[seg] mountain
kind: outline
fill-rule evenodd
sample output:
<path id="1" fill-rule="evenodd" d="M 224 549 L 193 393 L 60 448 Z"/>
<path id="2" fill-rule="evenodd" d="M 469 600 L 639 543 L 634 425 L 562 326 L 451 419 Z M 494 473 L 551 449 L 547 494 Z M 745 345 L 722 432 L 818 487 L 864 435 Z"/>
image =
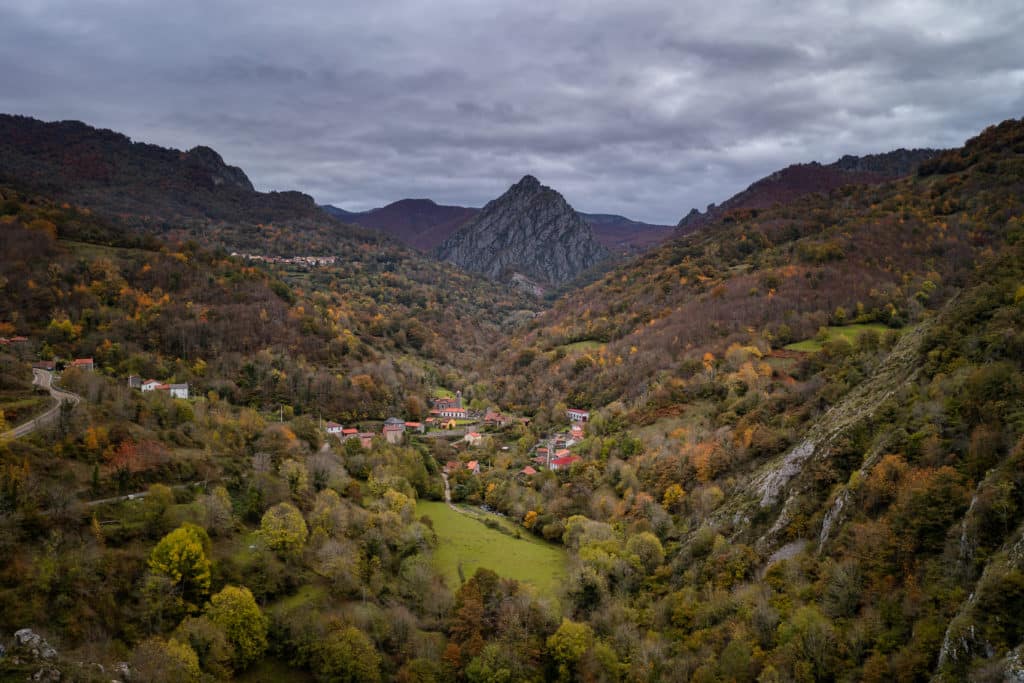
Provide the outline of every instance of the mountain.
<path id="1" fill-rule="evenodd" d="M 481 209 L 467 207 L 439 205 L 428 199 L 404 199 L 383 207 L 364 212 L 352 212 L 330 205 L 321 206 L 327 213 L 345 222 L 382 231 L 413 247 L 426 251 L 434 249 L 477 214 Z M 608 249 L 617 253 L 633 254 L 641 252 L 671 237 L 675 227 L 638 222 L 620 215 L 590 214 L 580 212 L 580 216 L 591 228 L 596 239 Z"/>
<path id="2" fill-rule="evenodd" d="M 691 230 L 731 211 L 749 209 L 763 209 L 778 203 L 786 203 L 811 193 L 825 193 L 846 185 L 876 184 L 911 174 L 922 162 L 938 155 L 941 150 L 927 149 L 901 149 L 890 152 L 859 157 L 850 155 L 844 156 L 832 164 L 823 165 L 816 162 L 791 165 L 755 182 L 746 189 L 718 205 L 710 204 L 704 213 L 695 208 L 679 222 L 678 227 L 684 230 Z"/>
<path id="3" fill-rule="evenodd" d="M 608 250 L 596 241 L 592 231 L 559 193 L 527 174 L 500 197 L 488 203 L 477 215 L 441 244 L 435 252 L 440 258 L 493 279 L 510 279 L 515 273 L 549 285 L 565 283 L 610 257 Z"/>
<path id="4" fill-rule="evenodd" d="M 615 253 L 636 254 L 645 251 L 665 241 L 673 236 L 674 226 L 650 224 L 630 219 L 621 215 L 580 213 L 581 219 L 590 226 L 596 239 L 607 248 Z"/>
<path id="5" fill-rule="evenodd" d="M 95 210 L 128 227 L 174 239 L 194 239 L 242 251 L 259 251 L 284 255 L 336 252 L 342 238 L 378 241 L 380 237 L 326 216 L 309 196 L 296 191 L 258 193 L 242 169 L 226 164 L 217 152 L 201 145 L 186 152 L 134 141 L 117 132 L 95 128 L 77 121 L 44 122 L 29 117 L 0 114 L 0 182 L 9 181 L 24 189 Z"/>
<path id="6" fill-rule="evenodd" d="M 480 209 L 455 206 L 439 205 L 429 199 L 403 199 L 383 207 L 364 212 L 350 212 L 331 206 L 322 207 L 330 214 L 346 222 L 377 230 L 386 233 L 415 248 L 425 251 L 429 251 L 437 246 L 478 213 Z"/>

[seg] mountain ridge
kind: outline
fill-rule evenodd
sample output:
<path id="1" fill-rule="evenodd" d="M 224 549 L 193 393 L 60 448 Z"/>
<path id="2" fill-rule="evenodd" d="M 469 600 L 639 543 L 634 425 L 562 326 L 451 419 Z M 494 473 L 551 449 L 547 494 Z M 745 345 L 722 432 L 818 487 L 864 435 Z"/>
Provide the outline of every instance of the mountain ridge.
<path id="1" fill-rule="evenodd" d="M 560 194 L 530 175 L 526 175 L 502 195 L 488 203 L 476 216 L 437 247 L 434 253 L 440 258 L 496 280 L 507 279 L 515 272 L 546 284 L 563 284 L 610 257 L 610 253 L 596 241 L 591 230 Z"/>

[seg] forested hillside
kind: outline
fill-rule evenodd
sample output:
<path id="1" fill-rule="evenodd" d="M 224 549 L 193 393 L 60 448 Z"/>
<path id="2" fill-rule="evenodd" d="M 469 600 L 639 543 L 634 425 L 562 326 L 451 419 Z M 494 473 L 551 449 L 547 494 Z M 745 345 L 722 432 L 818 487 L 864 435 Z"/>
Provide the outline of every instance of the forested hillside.
<path id="1" fill-rule="evenodd" d="M 0 190 L 0 398 L 19 422 L 46 408 L 48 395 L 30 389 L 33 362 L 57 360 L 60 386 L 82 398 L 24 437 L 0 442 L 0 637 L 8 648 L 0 677 L 84 680 L 607 681 L 994 681 L 1021 676 L 1024 590 L 1024 121 L 1008 121 L 923 164 L 914 178 L 847 188 L 764 209 L 733 211 L 563 297 L 542 313 L 512 292 L 333 223 L 301 234 L 343 240 L 334 260 L 320 264 L 251 261 L 219 249 L 254 227 L 239 215 L 191 224 L 112 215 L 15 177 Z M 188 399 L 128 386 L 130 375 L 191 386 Z M 523 566 L 521 550 L 527 542 L 545 566 Z M 183 238 L 210 230 L 214 249 Z M 359 434 L 331 431 L 320 419 L 343 422 Z"/>

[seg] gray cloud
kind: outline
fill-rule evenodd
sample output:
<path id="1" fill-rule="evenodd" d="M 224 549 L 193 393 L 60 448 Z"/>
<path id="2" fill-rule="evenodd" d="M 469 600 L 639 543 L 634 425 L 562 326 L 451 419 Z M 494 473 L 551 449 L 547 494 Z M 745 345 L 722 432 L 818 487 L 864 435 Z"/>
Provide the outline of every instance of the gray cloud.
<path id="1" fill-rule="evenodd" d="M 185 0 L 169 5 L 149 0 L 0 0 L 0 110 L 51 119 L 73 118 L 124 132 L 135 139 L 183 148 L 205 143 L 245 170 L 259 189 L 298 189 L 351 210 L 365 209 L 405 197 L 430 197 L 445 203 L 482 205 L 527 172 L 558 189 L 581 211 L 621 213 L 652 222 L 674 223 L 692 207 L 720 201 L 771 171 L 791 163 L 914 146 L 955 146 L 988 124 L 1024 114 L 1024 16 L 1017 3 L 891 2 L 778 2 L 766 13 L 762 3 L 590 2 L 579 0 L 558 3 L 392 0 L 386 3 L 309 1 L 298 4 Z"/>

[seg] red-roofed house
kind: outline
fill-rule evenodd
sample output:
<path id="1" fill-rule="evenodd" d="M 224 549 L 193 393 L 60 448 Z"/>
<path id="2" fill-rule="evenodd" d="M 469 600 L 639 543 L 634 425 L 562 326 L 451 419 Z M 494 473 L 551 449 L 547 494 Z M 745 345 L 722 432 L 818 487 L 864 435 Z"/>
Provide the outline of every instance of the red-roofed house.
<path id="1" fill-rule="evenodd" d="M 478 461 L 473 460 L 466 463 L 466 469 L 475 474 L 480 474 L 480 469 Z"/>
<path id="2" fill-rule="evenodd" d="M 581 409 L 569 408 L 566 412 L 568 419 L 573 422 L 585 422 L 589 420 L 589 411 Z"/>
<path id="3" fill-rule="evenodd" d="M 445 465 L 445 469 L 446 473 L 451 474 L 457 471 L 462 467 L 461 463 L 457 460 L 450 460 Z"/>
<path id="4" fill-rule="evenodd" d="M 533 467 L 528 465 L 521 470 L 520 473 L 529 476 L 535 475 L 538 472 Z"/>
<path id="5" fill-rule="evenodd" d="M 94 368 L 94 363 L 93 358 L 79 358 L 73 360 L 71 364 L 73 368 L 74 367 L 79 368 L 83 370 L 92 371 Z"/>
<path id="6" fill-rule="evenodd" d="M 425 428 L 423 423 L 415 421 L 405 421 L 405 428 L 419 433 L 425 433 Z"/>
<path id="7" fill-rule="evenodd" d="M 343 428 L 341 432 L 343 438 L 353 438 L 358 437 L 358 429 L 354 428 Z"/>
<path id="8" fill-rule="evenodd" d="M 32 368 L 44 370 L 52 372 L 56 369 L 56 365 L 55 361 L 51 360 L 41 360 L 43 361 L 38 361 L 32 364 Z"/>
<path id="9" fill-rule="evenodd" d="M 468 414 L 466 409 L 458 407 L 448 407 L 434 411 L 439 417 L 457 419 L 466 419 Z"/>
<path id="10" fill-rule="evenodd" d="M 511 420 L 500 412 L 489 408 L 485 413 L 484 420 L 484 424 L 492 426 L 502 427 L 508 424 Z"/>
<path id="11" fill-rule="evenodd" d="M 140 387 L 141 391 L 146 392 L 157 390 L 161 386 L 160 382 L 154 379 L 149 379 L 142 383 Z"/>
<path id="12" fill-rule="evenodd" d="M 483 441 L 483 437 L 480 433 L 474 432 L 470 432 L 465 435 L 464 439 L 469 445 L 474 446 L 478 445 Z"/>
<path id="13" fill-rule="evenodd" d="M 556 471 L 569 468 L 575 463 L 582 461 L 582 457 L 575 455 L 567 455 L 562 457 L 556 458 L 551 461 L 550 466 L 551 470 Z"/>
<path id="14" fill-rule="evenodd" d="M 371 448 L 373 439 L 376 434 L 370 433 L 358 433 L 358 437 L 361 443 L 362 447 L 367 449 Z"/>

